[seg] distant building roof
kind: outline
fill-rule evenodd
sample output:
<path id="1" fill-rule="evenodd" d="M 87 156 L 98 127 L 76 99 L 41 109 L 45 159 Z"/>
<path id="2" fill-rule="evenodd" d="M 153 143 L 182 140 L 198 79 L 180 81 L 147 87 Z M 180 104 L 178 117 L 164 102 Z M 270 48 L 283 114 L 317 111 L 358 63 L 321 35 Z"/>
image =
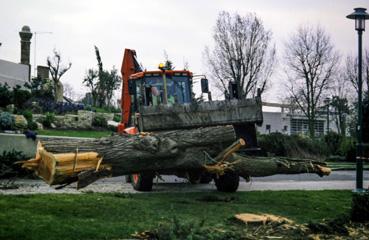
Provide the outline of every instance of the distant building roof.
<path id="1" fill-rule="evenodd" d="M 20 64 L 0 59 L 0 83 L 3 84 L 7 83 L 10 87 L 14 87 L 18 85 L 23 87 L 24 84 L 29 81 L 30 75 L 30 66 L 28 65 Z"/>

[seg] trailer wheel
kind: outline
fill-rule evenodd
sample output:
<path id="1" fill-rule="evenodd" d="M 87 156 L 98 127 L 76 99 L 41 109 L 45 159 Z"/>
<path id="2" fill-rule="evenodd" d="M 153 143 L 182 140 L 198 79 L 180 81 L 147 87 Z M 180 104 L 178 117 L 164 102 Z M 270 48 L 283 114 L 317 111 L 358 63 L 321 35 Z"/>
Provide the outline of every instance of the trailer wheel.
<path id="1" fill-rule="evenodd" d="M 214 177 L 215 184 L 217 188 L 218 191 L 223 192 L 234 192 L 238 189 L 239 183 L 239 176 L 237 173 L 231 172 L 224 172 L 226 173 L 222 175 L 217 177 Z"/>
<path id="2" fill-rule="evenodd" d="M 152 190 L 153 182 L 153 175 L 151 174 L 144 173 L 140 173 L 138 174 L 134 174 L 130 175 L 131 177 L 131 183 L 134 189 L 138 191 L 150 191 Z"/>
<path id="3" fill-rule="evenodd" d="M 126 175 L 125 178 L 126 183 L 131 183 L 132 182 L 131 179 L 131 175 Z"/>
<path id="4" fill-rule="evenodd" d="M 188 181 L 192 184 L 196 184 L 200 183 L 200 174 L 197 172 L 190 171 L 186 173 L 186 177 Z"/>
<path id="5" fill-rule="evenodd" d="M 203 184 L 207 184 L 211 182 L 213 178 L 211 174 L 204 172 L 206 173 L 202 173 L 200 179 L 200 183 Z"/>

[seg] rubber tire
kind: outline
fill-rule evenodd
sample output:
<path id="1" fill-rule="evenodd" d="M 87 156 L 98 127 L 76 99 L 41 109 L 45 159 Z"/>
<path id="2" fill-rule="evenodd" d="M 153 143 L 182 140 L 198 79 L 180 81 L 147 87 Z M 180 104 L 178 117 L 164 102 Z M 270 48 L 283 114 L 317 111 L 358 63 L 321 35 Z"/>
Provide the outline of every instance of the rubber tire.
<path id="1" fill-rule="evenodd" d="M 126 183 L 131 183 L 132 182 L 131 175 L 126 175 L 125 178 Z"/>
<path id="2" fill-rule="evenodd" d="M 238 188 L 239 184 L 239 175 L 233 172 L 225 172 L 225 174 L 218 177 L 214 177 L 215 184 L 217 188 L 218 191 L 223 192 L 236 192 Z"/>
<path id="3" fill-rule="evenodd" d="M 211 174 L 207 173 L 203 173 L 200 178 L 200 183 L 203 184 L 209 184 L 212 180 L 213 178 Z"/>
<path id="4" fill-rule="evenodd" d="M 140 191 L 147 192 L 152 191 L 153 182 L 153 178 L 154 178 L 152 174 L 144 174 L 140 173 L 142 174 L 134 174 L 139 176 L 137 177 L 139 178 L 135 179 L 134 175 L 130 175 L 131 179 L 131 184 L 134 189 L 138 191 Z"/>
<path id="5" fill-rule="evenodd" d="M 199 184 L 200 182 L 200 174 L 196 172 L 187 172 L 186 175 L 186 177 L 189 182 L 189 183 L 194 184 Z"/>

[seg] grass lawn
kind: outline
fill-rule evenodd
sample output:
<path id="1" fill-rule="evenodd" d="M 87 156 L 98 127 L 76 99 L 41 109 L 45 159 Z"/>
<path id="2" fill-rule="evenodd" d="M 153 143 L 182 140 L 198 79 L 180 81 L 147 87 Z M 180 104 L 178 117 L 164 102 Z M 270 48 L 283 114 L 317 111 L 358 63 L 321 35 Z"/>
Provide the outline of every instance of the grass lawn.
<path id="1" fill-rule="evenodd" d="M 129 238 L 132 233 L 149 229 L 157 226 L 159 222 L 167 222 L 172 220 L 174 215 L 181 221 L 198 221 L 205 220 L 205 225 L 215 226 L 220 224 L 224 226 L 232 224 L 229 220 L 235 213 L 269 213 L 287 217 L 299 223 L 304 223 L 310 221 L 317 221 L 327 218 L 334 218 L 341 214 L 348 213 L 351 202 L 351 191 L 256 191 L 254 192 L 240 192 L 232 194 L 210 193 L 158 193 L 136 194 L 100 194 L 60 195 L 56 194 L 11 196 L 7 195 L 0 196 L 0 239 L 122 239 Z M 215 196 L 231 196 L 235 199 L 230 202 L 210 202 L 198 200 L 210 195 Z"/>
<path id="2" fill-rule="evenodd" d="M 59 136 L 77 137 L 96 138 L 110 136 L 112 132 L 108 130 L 96 131 L 98 130 L 62 130 L 48 129 L 46 130 L 37 130 L 39 136 L 40 135 Z"/>

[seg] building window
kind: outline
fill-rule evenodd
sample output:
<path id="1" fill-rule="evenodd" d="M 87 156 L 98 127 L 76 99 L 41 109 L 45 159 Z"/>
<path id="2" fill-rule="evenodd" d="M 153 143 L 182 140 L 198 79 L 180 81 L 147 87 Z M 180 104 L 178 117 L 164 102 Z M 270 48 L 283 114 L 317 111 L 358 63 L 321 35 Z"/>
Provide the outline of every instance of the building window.
<path id="1" fill-rule="evenodd" d="M 266 127 L 266 132 L 267 130 L 270 134 L 271 130 L 271 125 L 267 124 Z"/>
<path id="2" fill-rule="evenodd" d="M 291 134 L 308 134 L 308 120 L 306 119 L 291 119 L 290 123 L 291 125 Z M 315 133 L 317 136 L 324 135 L 324 121 L 322 120 L 316 120 L 314 124 L 315 132 Z"/>
<path id="3" fill-rule="evenodd" d="M 283 130 L 285 132 L 289 131 L 288 130 L 288 126 L 286 125 L 284 125 Z"/>

